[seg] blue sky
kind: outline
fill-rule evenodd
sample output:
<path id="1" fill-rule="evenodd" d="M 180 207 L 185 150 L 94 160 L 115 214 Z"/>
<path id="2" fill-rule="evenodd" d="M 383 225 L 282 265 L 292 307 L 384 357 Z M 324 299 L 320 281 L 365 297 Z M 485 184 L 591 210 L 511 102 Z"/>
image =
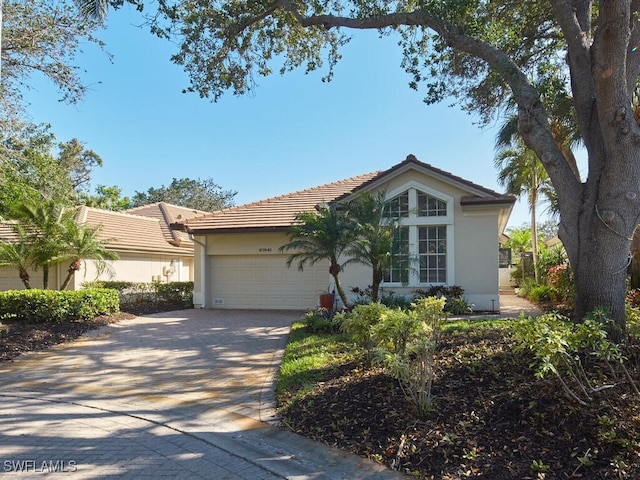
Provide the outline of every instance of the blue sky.
<path id="1" fill-rule="evenodd" d="M 296 72 L 259 79 L 254 95 L 239 97 L 227 94 L 216 103 L 180 91 L 189 85 L 186 73 L 168 59 L 177 46 L 154 37 L 143 26 L 137 13 L 127 8 L 110 12 L 105 31 L 99 33 L 114 61 L 90 44 L 75 62 L 85 71 L 83 78 L 90 89 L 85 99 L 75 106 L 58 102 L 59 95 L 45 80 L 34 78 L 32 90 L 26 94 L 32 121 L 50 123 L 59 141 L 77 138 L 101 156 L 105 165 L 94 172 L 92 185 L 119 185 L 125 196 L 170 183 L 173 177 L 211 178 L 225 190 L 236 190 L 237 205 L 393 166 L 412 152 L 418 159 L 500 192 L 493 163 L 496 125 L 480 130 L 474 118 L 456 106 L 423 104 L 421 94 L 408 87 L 409 77 L 400 67 L 401 51 L 391 38 L 380 39 L 375 32 L 357 32 L 344 52 L 331 83 L 321 82 L 322 73 Z M 526 207 L 518 202 L 508 225 L 519 226 L 529 220 Z"/>

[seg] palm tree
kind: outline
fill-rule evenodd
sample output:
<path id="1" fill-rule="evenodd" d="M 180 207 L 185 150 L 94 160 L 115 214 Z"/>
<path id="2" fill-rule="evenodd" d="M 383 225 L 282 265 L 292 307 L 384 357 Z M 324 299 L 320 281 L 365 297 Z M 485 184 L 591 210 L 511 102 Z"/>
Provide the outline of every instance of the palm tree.
<path id="1" fill-rule="evenodd" d="M 348 215 L 355 224 L 356 237 L 346 250 L 349 261 L 365 264 L 372 268 L 372 301 L 377 302 L 379 298 L 379 289 L 384 277 L 384 273 L 390 267 L 392 256 L 392 250 L 394 246 L 396 220 L 389 216 L 386 207 L 386 197 L 384 191 L 377 194 L 366 192 L 348 204 Z"/>
<path id="2" fill-rule="evenodd" d="M 32 245 L 33 250 L 32 254 L 34 265 L 43 269 L 43 288 L 48 289 L 49 270 L 51 266 L 58 262 L 63 252 L 63 246 L 60 240 L 64 224 L 73 220 L 74 214 L 73 210 L 66 209 L 55 202 L 50 200 L 38 202 L 31 200 L 26 200 L 22 203 L 13 207 L 12 217 L 28 227 L 34 233 Z"/>
<path id="3" fill-rule="evenodd" d="M 106 18 L 109 4 L 108 0 L 77 0 L 78 8 L 79 6 L 80 11 L 85 17 L 94 19 L 99 21 L 103 21 Z"/>
<path id="4" fill-rule="evenodd" d="M 345 307 L 350 307 L 349 302 L 342 285 L 339 274 L 344 266 L 340 264 L 340 260 L 353 237 L 353 229 L 348 219 L 338 204 L 320 204 L 315 211 L 307 212 L 301 212 L 296 215 L 295 222 L 289 229 L 290 242 L 279 248 L 281 252 L 293 251 L 286 260 L 289 268 L 293 262 L 298 262 L 298 269 L 302 271 L 307 263 L 311 265 L 323 260 L 329 260 L 330 264 L 329 271 L 334 280 L 336 289 Z"/>
<path id="5" fill-rule="evenodd" d="M 98 238 L 100 228 L 77 223 L 74 219 L 64 221 L 61 239 L 63 253 L 60 258 L 61 261 L 66 260 L 71 262 L 67 271 L 67 276 L 59 289 L 64 291 L 75 274 L 80 269 L 83 261 L 90 259 L 95 261 L 98 274 L 103 273 L 109 266 L 107 261 L 117 259 L 118 255 L 114 252 L 107 250 L 104 241 Z"/>
<path id="6" fill-rule="evenodd" d="M 515 148 L 502 150 L 495 159 L 495 166 L 500 170 L 498 180 L 506 189 L 510 193 L 520 197 L 526 195 L 531 217 L 531 230 L 533 262 L 536 282 L 538 281 L 537 262 L 538 253 L 537 236 L 537 208 L 541 195 L 549 196 L 553 190 L 552 186 L 547 173 L 533 150 L 527 148 L 521 144 Z"/>
<path id="7" fill-rule="evenodd" d="M 31 289 L 30 276 L 27 269 L 33 262 L 33 243 L 31 238 L 23 226 L 19 224 L 16 224 L 11 227 L 17 236 L 16 240 L 5 241 L 5 240 L 0 241 L 0 267 L 9 267 L 18 270 L 19 276 L 26 289 Z"/>

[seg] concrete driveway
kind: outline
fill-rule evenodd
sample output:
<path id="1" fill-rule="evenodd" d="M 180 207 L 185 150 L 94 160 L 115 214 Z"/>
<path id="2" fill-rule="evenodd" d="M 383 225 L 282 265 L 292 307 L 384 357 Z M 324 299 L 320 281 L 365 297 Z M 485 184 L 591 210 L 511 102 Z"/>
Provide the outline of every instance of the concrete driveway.
<path id="1" fill-rule="evenodd" d="M 300 317 L 300 312 L 182 310 L 175 312 L 139 317 L 100 329 L 74 342 L 22 356 L 12 362 L 0 362 L 0 474 L 32 477 L 36 474 L 64 472 L 64 478 L 118 478 L 303 479 L 376 479 L 401 477 L 378 465 L 279 429 L 266 422 L 274 423 L 274 381 L 292 321 Z"/>

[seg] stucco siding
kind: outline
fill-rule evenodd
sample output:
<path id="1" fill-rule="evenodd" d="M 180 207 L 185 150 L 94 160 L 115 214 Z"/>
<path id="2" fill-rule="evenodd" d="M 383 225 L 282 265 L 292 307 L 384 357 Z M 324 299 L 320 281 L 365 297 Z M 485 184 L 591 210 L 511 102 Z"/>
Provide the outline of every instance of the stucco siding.
<path id="1" fill-rule="evenodd" d="M 280 247 L 289 241 L 285 232 L 269 232 L 267 233 L 211 235 L 197 239 L 206 244 L 207 260 L 204 265 L 196 266 L 195 284 L 196 298 L 200 304 L 208 308 L 237 308 L 308 309 L 315 308 L 318 304 L 319 295 L 329 288 L 328 262 L 321 262 L 312 266 L 307 264 L 303 271 L 299 271 L 296 262 L 288 268 L 286 262 L 288 255 L 280 252 Z M 208 291 L 202 293 L 203 276 L 200 269 L 206 269 L 204 281 L 211 286 Z"/>
<path id="2" fill-rule="evenodd" d="M 102 274 L 98 274 L 97 264 L 93 261 L 88 260 L 82 264 L 81 270 L 76 273 L 74 280 L 74 288 L 79 289 L 84 282 L 96 280 L 140 282 L 151 282 L 158 279 L 163 282 L 172 281 L 188 281 L 193 279 L 192 268 L 191 270 L 192 259 L 188 257 L 119 253 L 119 259 L 108 262 L 109 267 Z M 172 266 L 171 260 L 175 260 Z"/>
<path id="3" fill-rule="evenodd" d="M 474 310 L 487 310 L 498 309 L 499 305 L 498 270 L 498 244 L 496 235 L 498 220 L 496 214 L 485 214 L 463 215 L 456 223 L 455 247 L 456 251 L 456 283 L 464 288 L 467 300 L 474 305 Z"/>

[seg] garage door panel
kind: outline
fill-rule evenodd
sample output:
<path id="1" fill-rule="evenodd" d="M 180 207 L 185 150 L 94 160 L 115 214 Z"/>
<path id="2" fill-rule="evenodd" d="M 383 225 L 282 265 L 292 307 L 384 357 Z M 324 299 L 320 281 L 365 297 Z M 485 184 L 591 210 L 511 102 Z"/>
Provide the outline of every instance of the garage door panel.
<path id="1" fill-rule="evenodd" d="M 301 272 L 293 265 L 290 269 L 286 265 L 287 255 L 261 255 L 245 256 L 212 256 L 212 288 L 211 295 L 214 308 L 258 308 L 281 309 L 305 309 L 314 308 L 317 304 L 319 294 L 327 288 L 329 282 L 328 263 L 324 263 L 308 266 Z"/>

